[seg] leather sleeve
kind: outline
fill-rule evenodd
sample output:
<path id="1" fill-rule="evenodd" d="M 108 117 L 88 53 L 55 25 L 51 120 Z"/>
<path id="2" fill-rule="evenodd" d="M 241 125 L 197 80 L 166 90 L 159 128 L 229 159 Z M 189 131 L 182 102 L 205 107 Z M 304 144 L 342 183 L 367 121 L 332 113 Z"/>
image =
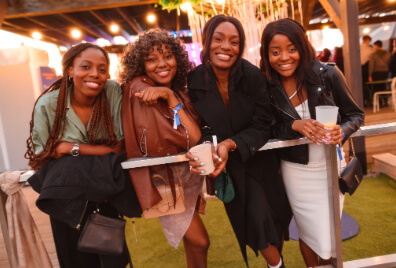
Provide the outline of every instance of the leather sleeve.
<path id="1" fill-rule="evenodd" d="M 134 90 L 130 82 L 122 85 L 123 94 L 121 114 L 125 140 L 125 147 L 128 159 L 142 156 L 137 140 L 135 129 L 133 107 L 133 99 Z M 161 201 L 161 197 L 154 187 L 151 180 L 149 168 L 137 168 L 133 169 L 129 169 L 129 175 L 136 192 L 140 204 L 143 210 L 150 208 Z"/>
<path id="2" fill-rule="evenodd" d="M 351 91 L 346 82 L 345 78 L 339 69 L 334 66 L 328 66 L 326 73 L 326 82 L 331 83 L 331 87 L 335 103 L 339 108 L 339 114 L 341 118 L 341 122 L 339 122 L 344 133 L 345 133 L 345 137 L 344 142 L 348 139 L 348 137 L 359 129 L 364 123 L 364 112 L 360 109 L 355 101 Z"/>

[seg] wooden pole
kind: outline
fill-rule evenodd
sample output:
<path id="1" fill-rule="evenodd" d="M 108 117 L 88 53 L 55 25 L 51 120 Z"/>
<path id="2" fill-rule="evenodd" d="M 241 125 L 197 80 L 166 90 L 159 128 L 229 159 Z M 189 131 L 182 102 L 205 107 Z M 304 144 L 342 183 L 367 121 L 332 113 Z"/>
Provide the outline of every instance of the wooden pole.
<path id="1" fill-rule="evenodd" d="M 343 46 L 345 76 L 347 83 L 351 89 L 354 97 L 359 106 L 363 111 L 363 88 L 361 67 L 360 54 L 359 32 L 358 11 L 358 2 L 349 0 L 340 0 L 341 20 L 341 29 L 344 39 L 344 48 Z M 364 174 L 367 174 L 367 163 L 365 145 L 365 137 L 360 138 L 355 138 L 354 141 L 356 155 L 360 162 L 361 163 Z"/>

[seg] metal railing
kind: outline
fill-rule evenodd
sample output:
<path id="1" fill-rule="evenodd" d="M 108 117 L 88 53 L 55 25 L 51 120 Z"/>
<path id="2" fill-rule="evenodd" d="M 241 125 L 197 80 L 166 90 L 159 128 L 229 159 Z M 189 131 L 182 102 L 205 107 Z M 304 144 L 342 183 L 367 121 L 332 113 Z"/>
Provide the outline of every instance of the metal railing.
<path id="1" fill-rule="evenodd" d="M 330 229 L 332 240 L 332 246 L 333 266 L 342 268 L 344 265 L 342 255 L 342 246 L 339 198 L 333 198 L 334 196 L 338 196 L 339 191 L 338 176 L 336 145 L 329 145 L 325 147 L 327 167 L 327 173 L 329 188 L 329 200 L 331 216 L 334 220 L 330 223 Z M 122 163 L 123 170 L 125 169 L 141 167 L 180 162 L 188 161 L 183 154 L 154 158 L 152 157 L 130 159 Z M 353 137 L 358 137 L 396 132 L 396 123 L 389 123 L 383 124 L 362 127 L 351 136 Z M 304 138 L 289 140 L 279 140 L 273 139 L 268 141 L 260 150 L 266 150 L 275 149 L 311 143 L 310 139 Z M 390 267 L 396 266 L 396 253 L 394 257 L 393 255 L 384 256 L 383 261 L 379 260 L 376 256 L 376 260 L 371 262 L 369 261 L 365 263 L 371 263 L 370 265 L 363 266 L 346 265 L 345 267 Z M 26 181 L 34 172 L 28 172 L 21 175 L 21 181 Z M 5 228 L 3 220 L 1 223 L 5 241 L 9 234 L 4 234 Z M 4 203 L 2 203 L 0 207 L 0 214 L 5 216 L 4 209 Z M 6 240 L 5 245 L 10 244 Z"/>
<path id="2" fill-rule="evenodd" d="M 330 224 L 330 228 L 332 248 L 333 266 L 343 268 L 341 229 L 340 208 L 339 198 L 334 198 L 334 196 L 338 197 L 339 191 L 337 157 L 336 146 L 334 145 L 325 146 L 327 170 L 327 176 L 329 188 L 330 219 L 334 219 Z M 161 157 L 151 157 L 130 159 L 122 163 L 122 167 L 125 169 L 164 164 L 188 161 L 184 154 Z M 386 123 L 388 124 L 383 124 L 361 127 L 358 131 L 351 135 L 351 137 L 359 137 L 396 132 L 396 123 Z M 304 137 L 304 138 L 289 140 L 281 140 L 271 139 L 259 150 L 267 150 L 276 149 L 293 146 L 312 143 L 312 141 Z M 396 266 L 396 257 L 394 258 L 384 258 L 385 261 L 377 260 L 374 265 L 363 266 L 366 267 L 391 267 Z M 354 266 L 358 268 L 362 266 Z M 380 264 L 383 266 L 378 266 Z"/>

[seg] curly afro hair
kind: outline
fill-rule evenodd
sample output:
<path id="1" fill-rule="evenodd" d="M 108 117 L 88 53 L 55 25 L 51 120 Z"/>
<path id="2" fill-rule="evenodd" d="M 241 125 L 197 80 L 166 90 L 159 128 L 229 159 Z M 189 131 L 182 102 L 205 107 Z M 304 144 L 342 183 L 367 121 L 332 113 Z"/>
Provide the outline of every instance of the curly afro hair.
<path id="1" fill-rule="evenodd" d="M 193 69 L 193 64 L 189 61 L 187 52 L 181 40 L 172 36 L 166 31 L 162 29 L 152 29 L 144 32 L 135 42 L 130 44 L 125 48 L 124 55 L 120 62 L 122 71 L 120 73 L 120 78 L 123 83 L 129 82 L 135 77 L 145 74 L 144 61 L 151 51 L 157 46 L 161 48 L 164 43 L 166 48 L 171 50 L 176 59 L 177 65 L 177 71 L 175 76 L 172 81 L 172 90 L 184 90 L 186 83 L 187 73 Z M 158 49 L 159 53 L 163 53 L 162 49 Z"/>

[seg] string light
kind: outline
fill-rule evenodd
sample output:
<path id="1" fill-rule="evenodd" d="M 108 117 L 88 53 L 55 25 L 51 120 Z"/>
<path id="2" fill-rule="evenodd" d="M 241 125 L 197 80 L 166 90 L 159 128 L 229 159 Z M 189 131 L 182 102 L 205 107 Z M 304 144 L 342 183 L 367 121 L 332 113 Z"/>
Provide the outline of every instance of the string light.
<path id="1" fill-rule="evenodd" d="M 191 10 L 192 8 L 191 4 L 190 2 L 187 2 L 183 3 L 180 7 L 180 9 L 184 12 L 188 11 L 186 10 Z"/>
<path id="2" fill-rule="evenodd" d="M 151 23 L 155 22 L 156 20 L 156 16 L 153 14 L 149 14 L 147 17 L 147 21 Z"/>
<path id="3" fill-rule="evenodd" d="M 113 24 L 110 26 L 110 30 L 114 33 L 118 32 L 119 30 L 119 26 L 117 24 Z"/>
<path id="4" fill-rule="evenodd" d="M 42 37 L 41 33 L 37 32 L 33 32 L 32 35 L 33 38 L 37 40 L 40 40 Z"/>
<path id="5" fill-rule="evenodd" d="M 74 28 L 71 32 L 72 37 L 76 39 L 79 39 L 81 36 L 81 32 L 79 30 L 75 29 Z"/>

